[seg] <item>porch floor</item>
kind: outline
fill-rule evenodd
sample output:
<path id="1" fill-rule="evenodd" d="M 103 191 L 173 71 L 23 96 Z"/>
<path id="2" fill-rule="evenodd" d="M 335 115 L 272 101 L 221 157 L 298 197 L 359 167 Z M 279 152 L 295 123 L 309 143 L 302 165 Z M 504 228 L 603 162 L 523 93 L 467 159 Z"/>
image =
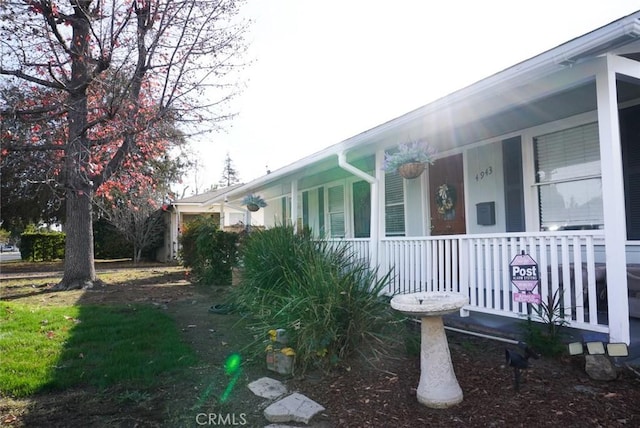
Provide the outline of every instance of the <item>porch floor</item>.
<path id="1" fill-rule="evenodd" d="M 461 317 L 458 313 L 445 315 L 444 320 L 445 327 L 449 327 L 501 338 L 515 340 L 522 340 L 522 324 L 524 320 L 515 318 L 511 318 L 471 311 L 467 317 Z M 624 358 L 616 358 L 614 362 L 622 364 L 627 364 L 640 367 L 640 318 L 630 318 L 630 335 L 629 356 Z M 602 336 L 602 340 L 606 342 L 608 338 L 606 334 L 589 332 L 577 329 L 567 329 L 567 343 L 574 341 L 583 341 L 583 334 L 598 335 Z"/>

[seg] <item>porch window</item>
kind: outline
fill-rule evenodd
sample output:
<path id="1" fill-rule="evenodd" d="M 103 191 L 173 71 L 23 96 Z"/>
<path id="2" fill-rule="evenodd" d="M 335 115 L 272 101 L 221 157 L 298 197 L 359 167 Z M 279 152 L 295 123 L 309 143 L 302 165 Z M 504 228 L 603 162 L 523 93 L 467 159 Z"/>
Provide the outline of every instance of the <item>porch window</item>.
<path id="1" fill-rule="evenodd" d="M 289 199 L 285 196 L 281 198 L 281 205 L 282 221 L 282 225 L 290 224 L 289 208 Z"/>
<path id="2" fill-rule="evenodd" d="M 345 236 L 345 224 L 344 201 L 344 188 L 341 184 L 340 186 L 329 187 L 327 192 L 328 196 L 328 212 L 330 232 L 330 237 L 339 237 L 341 238 Z"/>
<path id="3" fill-rule="evenodd" d="M 318 190 L 318 230 L 319 236 L 324 237 L 325 235 L 325 216 L 324 207 L 325 203 L 324 198 L 324 188 L 320 187 Z"/>
<path id="4" fill-rule="evenodd" d="M 405 231 L 404 196 L 404 185 L 402 177 L 396 173 L 385 175 L 385 222 L 386 236 L 405 236 Z"/>
<path id="5" fill-rule="evenodd" d="M 353 202 L 354 238 L 366 238 L 370 237 L 371 197 L 370 184 L 365 181 L 358 181 L 353 183 Z"/>
<path id="6" fill-rule="evenodd" d="M 599 144 L 597 122 L 536 137 L 534 141 L 536 161 L 536 181 L 538 188 L 538 198 L 541 230 L 560 230 L 600 228 L 603 224 L 603 212 Z"/>

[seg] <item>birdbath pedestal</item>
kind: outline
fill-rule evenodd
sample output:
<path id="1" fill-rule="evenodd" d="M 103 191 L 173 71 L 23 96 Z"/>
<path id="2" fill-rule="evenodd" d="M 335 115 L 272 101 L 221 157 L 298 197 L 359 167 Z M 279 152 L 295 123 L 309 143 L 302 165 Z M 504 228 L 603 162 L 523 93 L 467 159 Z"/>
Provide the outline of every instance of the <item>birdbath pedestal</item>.
<path id="1" fill-rule="evenodd" d="M 432 408 L 446 408 L 462 402 L 463 394 L 454 372 L 442 318 L 442 315 L 457 311 L 468 303 L 468 297 L 463 294 L 451 292 L 420 292 L 394 296 L 390 303 L 392 308 L 406 315 L 421 318 L 421 372 L 419 384 L 417 390 L 417 398 L 420 403 Z"/>

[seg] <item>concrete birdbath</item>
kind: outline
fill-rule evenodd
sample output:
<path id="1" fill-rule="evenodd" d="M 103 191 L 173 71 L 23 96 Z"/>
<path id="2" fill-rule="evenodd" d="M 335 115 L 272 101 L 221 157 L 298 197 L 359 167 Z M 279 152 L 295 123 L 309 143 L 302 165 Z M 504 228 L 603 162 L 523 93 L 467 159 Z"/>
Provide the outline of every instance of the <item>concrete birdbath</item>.
<path id="1" fill-rule="evenodd" d="M 432 408 L 446 408 L 462 402 L 463 394 L 454 372 L 442 318 L 442 315 L 457 311 L 468 303 L 468 297 L 463 294 L 451 292 L 420 292 L 394 296 L 390 303 L 392 308 L 406 315 L 421 318 L 421 372 L 419 384 L 417 391 L 417 398 L 420 403 Z"/>

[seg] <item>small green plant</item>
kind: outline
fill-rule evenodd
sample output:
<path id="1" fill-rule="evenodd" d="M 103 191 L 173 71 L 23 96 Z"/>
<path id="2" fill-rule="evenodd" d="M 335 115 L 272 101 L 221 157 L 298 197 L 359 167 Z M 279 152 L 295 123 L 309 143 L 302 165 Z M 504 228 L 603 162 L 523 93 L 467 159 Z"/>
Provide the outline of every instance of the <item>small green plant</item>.
<path id="1" fill-rule="evenodd" d="M 407 163 L 433 163 L 433 158 L 435 154 L 435 150 L 426 143 L 418 141 L 399 144 L 398 150 L 392 153 L 385 153 L 385 156 L 383 166 L 384 170 L 390 173 L 397 172 L 400 166 Z"/>
<path id="2" fill-rule="evenodd" d="M 525 340 L 529 346 L 546 356 L 556 357 L 562 354 L 565 349 L 562 330 L 568 323 L 564 316 L 566 310 L 563 304 L 562 296 L 560 293 L 561 289 L 557 289 L 553 294 L 548 296 L 547 301 L 542 301 L 537 305 L 532 305 L 532 310 L 541 321 L 542 325 L 533 321 L 531 315 L 528 316 L 524 329 Z"/>

